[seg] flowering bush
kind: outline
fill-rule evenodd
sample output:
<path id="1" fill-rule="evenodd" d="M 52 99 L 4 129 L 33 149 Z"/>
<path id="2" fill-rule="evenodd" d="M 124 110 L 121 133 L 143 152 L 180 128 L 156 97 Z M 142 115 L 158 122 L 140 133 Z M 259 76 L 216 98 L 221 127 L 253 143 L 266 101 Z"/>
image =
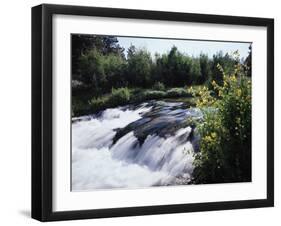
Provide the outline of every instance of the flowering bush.
<path id="1" fill-rule="evenodd" d="M 224 182 L 247 181 L 251 181 L 251 82 L 249 78 L 245 76 L 245 71 L 240 63 L 237 63 L 232 74 L 226 75 L 222 67 L 217 65 L 218 69 L 223 73 L 223 84 L 219 85 L 214 81 L 212 81 L 212 88 L 203 87 L 195 92 L 192 88 L 189 90 L 197 99 L 196 106 L 200 108 L 204 114 L 204 122 L 198 125 L 198 131 L 201 137 L 200 144 L 200 152 L 196 153 L 194 162 L 195 168 L 193 174 L 193 183 L 215 183 Z"/>

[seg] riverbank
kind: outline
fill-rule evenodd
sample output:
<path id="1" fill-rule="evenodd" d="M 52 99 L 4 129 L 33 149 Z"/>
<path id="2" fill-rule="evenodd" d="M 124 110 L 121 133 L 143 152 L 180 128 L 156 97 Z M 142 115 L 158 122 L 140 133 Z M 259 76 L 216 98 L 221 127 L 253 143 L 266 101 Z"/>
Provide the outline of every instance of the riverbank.
<path id="1" fill-rule="evenodd" d="M 125 88 L 112 89 L 111 93 L 105 94 L 99 97 L 87 98 L 82 99 L 79 97 L 73 97 L 72 102 L 72 117 L 77 117 L 90 114 L 94 114 L 105 109 L 110 108 L 131 104 L 136 104 L 151 100 L 165 100 L 177 102 L 182 102 L 187 104 L 190 106 L 194 106 L 195 104 L 194 98 L 187 88 L 179 87 L 170 88 L 161 90 L 151 89 L 129 88 L 125 87 Z"/>

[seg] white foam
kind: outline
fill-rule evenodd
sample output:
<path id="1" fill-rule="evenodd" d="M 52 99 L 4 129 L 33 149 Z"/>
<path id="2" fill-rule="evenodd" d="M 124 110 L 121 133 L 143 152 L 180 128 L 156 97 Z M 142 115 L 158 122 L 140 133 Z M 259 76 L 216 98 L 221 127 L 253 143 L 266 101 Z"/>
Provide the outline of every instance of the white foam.
<path id="1" fill-rule="evenodd" d="M 155 185 L 162 185 L 173 184 L 175 179 L 179 176 L 189 178 L 193 168 L 192 164 L 193 160 L 192 153 L 193 149 L 190 141 L 182 142 L 182 136 L 186 136 L 185 141 L 191 132 L 191 127 L 179 129 L 176 134 L 167 138 L 163 138 L 155 135 L 149 135 L 140 147 L 137 140 L 132 131 L 122 137 L 112 147 L 112 140 L 116 133 L 115 129 L 124 127 L 130 123 L 141 118 L 141 115 L 151 109 L 143 106 L 135 110 L 108 109 L 103 112 L 99 118 L 86 119 L 73 123 L 72 128 L 72 191 L 99 189 L 118 188 L 147 187 Z"/>

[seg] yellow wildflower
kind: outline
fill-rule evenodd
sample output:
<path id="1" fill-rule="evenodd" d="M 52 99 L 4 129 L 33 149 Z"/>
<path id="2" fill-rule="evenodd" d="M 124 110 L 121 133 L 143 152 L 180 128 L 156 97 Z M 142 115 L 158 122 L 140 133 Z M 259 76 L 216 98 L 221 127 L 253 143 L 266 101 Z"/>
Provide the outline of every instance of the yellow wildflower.
<path id="1" fill-rule="evenodd" d="M 241 91 L 242 93 L 241 89 L 237 89 L 236 93 L 239 98 L 241 95 Z"/>
<path id="2" fill-rule="evenodd" d="M 218 135 L 214 132 L 213 133 L 212 131 L 211 136 L 214 140 L 217 136 Z"/>
<path id="3" fill-rule="evenodd" d="M 230 81 L 235 82 L 238 80 L 236 79 L 235 75 L 231 75 L 233 76 L 230 76 Z"/>

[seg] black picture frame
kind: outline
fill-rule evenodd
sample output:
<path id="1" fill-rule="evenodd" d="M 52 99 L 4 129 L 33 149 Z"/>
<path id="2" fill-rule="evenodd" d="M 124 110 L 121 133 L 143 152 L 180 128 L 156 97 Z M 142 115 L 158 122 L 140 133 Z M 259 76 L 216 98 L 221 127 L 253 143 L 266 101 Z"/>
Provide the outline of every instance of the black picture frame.
<path id="1" fill-rule="evenodd" d="M 269 207 L 274 206 L 274 19 L 230 16 L 196 14 L 169 12 L 136 10 L 126 9 L 89 7 L 43 4 L 32 8 L 32 218 L 42 221 L 71 220 L 78 219 L 116 217 L 142 215 L 175 213 L 200 211 L 221 210 L 264 207 Z M 56 14 L 89 16 L 110 17 L 170 21 L 175 21 L 218 24 L 229 25 L 241 25 L 267 27 L 267 199 L 233 201 L 201 203 L 173 204 L 168 205 L 102 209 L 84 210 L 78 210 L 55 212 L 52 209 L 52 143 L 52 111 L 53 109 L 52 96 L 52 17 Z"/>

